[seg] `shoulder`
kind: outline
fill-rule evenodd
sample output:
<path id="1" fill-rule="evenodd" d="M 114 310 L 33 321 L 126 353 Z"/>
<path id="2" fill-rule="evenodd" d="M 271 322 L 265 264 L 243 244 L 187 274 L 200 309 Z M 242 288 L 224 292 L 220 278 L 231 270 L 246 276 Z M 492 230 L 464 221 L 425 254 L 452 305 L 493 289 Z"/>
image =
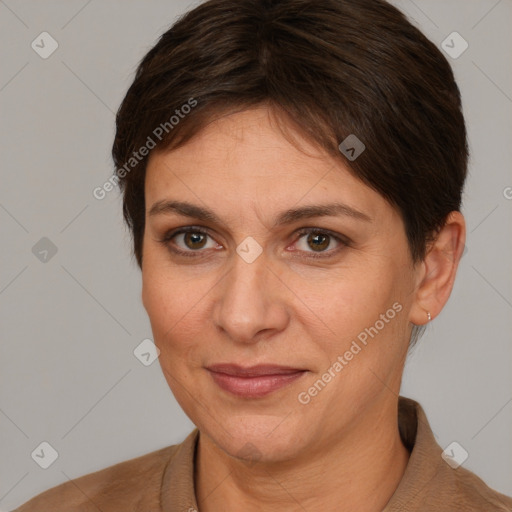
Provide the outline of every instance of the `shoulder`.
<path id="1" fill-rule="evenodd" d="M 501 493 L 491 488 L 480 478 L 472 472 L 466 469 L 460 467 L 454 470 L 449 468 L 439 475 L 443 482 L 437 489 L 444 489 L 449 492 L 441 493 L 438 499 L 449 501 L 454 498 L 460 510 L 468 511 L 505 512 L 512 512 L 512 498 Z"/>
<path id="2" fill-rule="evenodd" d="M 493 490 L 476 474 L 458 464 L 454 449 L 441 449 L 435 438 L 424 411 L 419 402 L 400 396 L 399 405 L 399 426 L 402 440 L 410 451 L 410 458 L 401 482 L 385 511 L 392 512 L 405 510 L 412 511 L 435 510 L 439 512 L 452 512 L 456 511 L 473 512 L 512 512 L 512 498 Z"/>
<path id="3" fill-rule="evenodd" d="M 57 512 L 61 511 L 70 512 L 78 511 L 85 512 L 103 510 L 101 512 L 138 510 L 137 505 L 143 503 L 148 510 L 159 510 L 160 489 L 163 474 L 167 465 L 171 461 L 180 445 L 172 445 L 116 464 L 100 470 L 63 483 L 47 490 L 34 497 L 16 509 L 11 512 L 41 512 L 46 511 Z"/>

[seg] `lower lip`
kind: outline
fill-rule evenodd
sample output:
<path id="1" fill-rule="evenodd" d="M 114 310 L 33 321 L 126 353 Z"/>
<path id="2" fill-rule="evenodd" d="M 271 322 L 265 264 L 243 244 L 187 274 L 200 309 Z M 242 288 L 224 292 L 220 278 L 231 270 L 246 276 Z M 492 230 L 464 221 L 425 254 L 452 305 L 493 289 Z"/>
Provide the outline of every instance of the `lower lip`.
<path id="1" fill-rule="evenodd" d="M 247 398 L 256 398 L 265 396 L 284 387 L 302 377 L 305 371 L 299 371 L 292 373 L 256 376 L 252 377 L 244 377 L 236 376 L 210 371 L 214 381 L 220 388 L 236 396 Z"/>

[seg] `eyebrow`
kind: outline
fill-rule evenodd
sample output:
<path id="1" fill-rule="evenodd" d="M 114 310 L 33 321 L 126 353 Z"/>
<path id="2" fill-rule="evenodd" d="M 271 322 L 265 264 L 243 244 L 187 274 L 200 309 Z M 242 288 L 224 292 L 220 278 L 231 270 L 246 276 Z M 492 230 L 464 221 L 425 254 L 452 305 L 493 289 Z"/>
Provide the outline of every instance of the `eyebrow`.
<path id="1" fill-rule="evenodd" d="M 273 228 L 283 225 L 291 224 L 297 221 L 309 218 L 327 216 L 346 216 L 358 220 L 369 222 L 373 221 L 368 215 L 343 203 L 330 203 L 319 205 L 311 205 L 285 210 L 278 215 L 274 223 Z M 223 224 L 221 220 L 212 210 L 186 202 L 181 201 L 161 200 L 153 204 L 148 213 L 151 216 L 174 213 L 183 216 L 196 219 L 202 221 Z"/>

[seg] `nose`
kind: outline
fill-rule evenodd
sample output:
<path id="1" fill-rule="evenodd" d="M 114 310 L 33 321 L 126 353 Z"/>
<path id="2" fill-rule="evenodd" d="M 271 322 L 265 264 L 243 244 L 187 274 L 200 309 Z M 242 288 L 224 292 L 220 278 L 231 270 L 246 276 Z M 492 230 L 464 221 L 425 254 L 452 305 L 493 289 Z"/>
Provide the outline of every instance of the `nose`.
<path id="1" fill-rule="evenodd" d="M 269 266 L 263 253 L 254 261 L 249 263 L 237 254 L 233 255 L 233 265 L 216 288 L 216 300 L 213 310 L 213 318 L 217 327 L 226 334 L 234 343 L 251 344 L 259 341 L 285 329 L 289 322 L 289 311 L 286 305 L 286 294 L 288 290 Z"/>

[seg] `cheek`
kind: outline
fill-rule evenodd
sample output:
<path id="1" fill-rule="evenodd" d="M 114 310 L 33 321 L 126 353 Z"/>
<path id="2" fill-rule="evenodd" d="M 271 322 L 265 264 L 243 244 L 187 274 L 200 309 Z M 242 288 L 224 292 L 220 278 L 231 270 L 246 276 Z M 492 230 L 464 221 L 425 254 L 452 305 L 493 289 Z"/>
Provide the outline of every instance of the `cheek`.
<path id="1" fill-rule="evenodd" d="M 190 366 L 193 360 L 199 360 L 194 355 L 194 340 L 199 339 L 198 333 L 200 328 L 194 326 L 202 326 L 193 305 L 198 302 L 193 293 L 183 293 L 184 285 L 182 279 L 177 278 L 178 272 L 164 270 L 165 266 L 155 265 L 148 256 L 143 270 L 142 301 L 149 317 L 155 345 L 160 350 L 159 361 L 163 375 L 180 406 L 190 415 L 189 390 L 193 388 L 190 378 Z M 196 328 L 198 332 L 192 332 Z"/>
<path id="2" fill-rule="evenodd" d="M 148 258 L 147 265 L 143 272 L 142 300 L 150 320 L 155 343 L 160 351 L 160 361 L 163 368 L 180 372 L 179 368 L 186 361 L 194 366 L 199 364 L 199 355 L 196 348 L 207 326 L 205 322 L 205 308 L 208 298 L 208 290 L 214 285 L 207 280 L 196 277 L 186 276 L 176 268 L 169 269 L 167 265 L 152 265 Z"/>
<path id="3" fill-rule="evenodd" d="M 407 313 L 403 303 L 403 296 L 391 285 L 376 288 L 370 281 L 366 283 L 359 280 L 353 283 L 347 280 L 341 285 L 332 286 L 329 293 L 323 296 L 322 320 L 329 328 L 327 336 L 319 336 L 309 330 L 309 338 L 317 345 L 317 353 L 325 354 L 324 362 L 301 390 L 308 394 L 310 389 L 314 394 L 319 379 L 329 379 L 329 384 L 312 401 L 315 410 L 319 415 L 324 409 L 336 410 L 340 400 L 346 405 L 345 409 L 332 414 L 330 422 L 337 423 L 346 414 L 346 410 L 360 411 L 384 389 L 388 387 L 397 392 L 404 359 L 407 352 L 407 339 L 406 335 Z"/>
<path id="4" fill-rule="evenodd" d="M 322 350 L 328 354 L 331 361 L 351 350 L 357 354 L 347 354 L 348 358 L 352 358 L 365 365 L 377 368 L 394 364 L 402 355 L 407 342 L 408 317 L 407 312 L 411 298 L 408 289 L 408 276 L 404 266 L 387 264 L 384 260 L 361 268 L 346 269 L 337 276 L 330 275 L 326 282 L 316 281 L 318 286 L 314 295 L 310 292 L 308 305 L 328 328 L 329 336 L 319 337 L 310 332 L 311 339 L 315 340 Z"/>
<path id="5" fill-rule="evenodd" d="M 348 266 L 322 273 L 317 273 L 306 278 L 294 279 L 293 289 L 296 295 L 329 326 L 333 327 L 333 331 L 338 334 L 354 334 L 353 329 L 366 326 L 371 319 L 375 320 L 403 295 L 400 291 L 397 273 L 392 269 L 376 262 L 369 264 Z"/>

